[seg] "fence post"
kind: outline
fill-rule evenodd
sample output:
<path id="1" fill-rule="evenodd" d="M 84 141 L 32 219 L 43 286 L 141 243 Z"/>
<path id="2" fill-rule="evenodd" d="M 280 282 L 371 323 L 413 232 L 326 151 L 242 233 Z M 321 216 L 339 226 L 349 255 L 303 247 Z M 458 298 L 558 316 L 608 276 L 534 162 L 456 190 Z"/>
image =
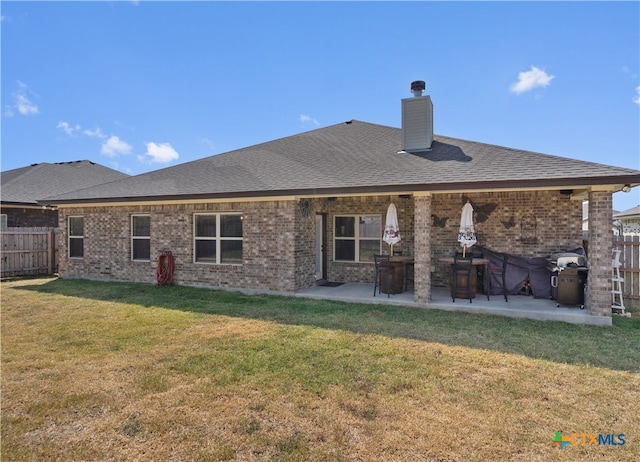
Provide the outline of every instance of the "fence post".
<path id="1" fill-rule="evenodd" d="M 48 234 L 48 271 L 50 275 L 54 275 L 55 257 L 55 234 L 52 229 Z"/>

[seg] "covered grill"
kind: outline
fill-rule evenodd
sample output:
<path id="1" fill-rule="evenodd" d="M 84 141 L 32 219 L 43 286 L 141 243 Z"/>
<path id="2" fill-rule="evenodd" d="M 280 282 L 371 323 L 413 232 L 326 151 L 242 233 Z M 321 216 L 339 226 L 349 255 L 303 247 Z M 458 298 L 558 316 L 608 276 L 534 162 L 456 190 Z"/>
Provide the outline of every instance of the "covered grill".
<path id="1" fill-rule="evenodd" d="M 561 304 L 575 305 L 579 305 L 582 310 L 584 307 L 584 295 L 588 272 L 588 265 L 586 257 L 582 254 L 570 252 L 551 255 L 548 261 L 547 267 L 553 274 L 551 277 L 552 297 L 557 301 L 557 307 Z"/>

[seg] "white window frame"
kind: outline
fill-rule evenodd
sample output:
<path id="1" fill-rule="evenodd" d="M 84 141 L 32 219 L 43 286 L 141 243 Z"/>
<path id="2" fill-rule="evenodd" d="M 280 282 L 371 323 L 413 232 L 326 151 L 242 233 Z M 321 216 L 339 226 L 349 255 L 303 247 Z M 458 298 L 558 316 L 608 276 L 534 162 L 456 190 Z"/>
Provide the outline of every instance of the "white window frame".
<path id="1" fill-rule="evenodd" d="M 134 236 L 134 219 L 137 217 L 149 217 L 149 223 L 150 225 L 151 218 L 150 214 L 132 214 L 130 223 L 131 227 L 131 233 L 130 231 L 131 239 L 131 260 L 135 262 L 149 262 L 151 253 L 150 250 L 150 229 L 148 236 Z M 145 259 L 138 258 L 134 258 L 134 240 L 149 240 L 149 258 Z"/>
<path id="2" fill-rule="evenodd" d="M 214 265 L 227 265 L 238 266 L 243 263 L 227 262 L 221 262 L 222 253 L 221 248 L 222 241 L 244 241 L 244 225 L 241 237 L 224 237 L 220 235 L 221 217 L 226 216 L 238 216 L 242 219 L 244 215 L 240 212 L 220 212 L 218 213 L 195 213 L 193 216 L 193 262 L 197 264 Z M 216 237 L 202 237 L 196 236 L 197 228 L 197 216 L 216 216 Z M 216 261 L 214 262 L 197 260 L 197 241 L 204 241 L 207 240 L 216 242 Z"/>
<path id="3" fill-rule="evenodd" d="M 73 215 L 67 217 L 68 245 L 67 254 L 69 259 L 84 259 L 84 231 L 85 227 L 84 220 L 84 216 Z M 82 235 L 78 236 L 71 234 L 71 220 L 75 218 L 82 218 L 83 222 L 82 231 Z M 83 248 L 82 252 L 82 256 L 71 256 L 71 239 L 78 239 L 82 240 Z"/>
<path id="4" fill-rule="evenodd" d="M 379 241 L 380 245 L 378 253 L 381 253 L 382 243 L 382 228 L 383 224 L 382 219 L 382 215 L 371 213 L 362 213 L 358 214 L 339 214 L 333 216 L 333 262 L 354 263 L 376 263 L 373 261 L 360 261 L 360 241 L 366 240 L 375 241 Z M 381 228 L 379 236 L 375 238 L 371 237 L 360 237 L 360 219 L 364 217 L 376 217 L 380 219 L 380 224 Z M 336 258 L 336 240 L 351 240 L 355 241 L 354 260 L 340 260 Z M 355 222 L 354 229 L 354 237 L 337 236 L 335 231 L 336 229 L 336 218 L 354 218 Z"/>

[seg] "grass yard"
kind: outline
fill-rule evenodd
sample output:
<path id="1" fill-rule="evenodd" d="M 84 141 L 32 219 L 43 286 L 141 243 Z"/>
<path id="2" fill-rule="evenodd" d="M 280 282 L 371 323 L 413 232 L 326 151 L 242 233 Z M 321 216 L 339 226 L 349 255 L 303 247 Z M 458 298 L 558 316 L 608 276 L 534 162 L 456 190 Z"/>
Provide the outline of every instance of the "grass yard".
<path id="1" fill-rule="evenodd" d="M 1 283 L 2 358 L 2 461 L 402 461 L 640 461 L 640 319 L 615 317 L 612 327 L 595 327 L 439 311 L 268 296 L 248 296 L 195 288 L 48 279 L 35 279 Z M 574 442 L 563 449 L 551 443 L 557 431 Z M 595 445 L 584 435 L 602 434 L 611 444 Z"/>

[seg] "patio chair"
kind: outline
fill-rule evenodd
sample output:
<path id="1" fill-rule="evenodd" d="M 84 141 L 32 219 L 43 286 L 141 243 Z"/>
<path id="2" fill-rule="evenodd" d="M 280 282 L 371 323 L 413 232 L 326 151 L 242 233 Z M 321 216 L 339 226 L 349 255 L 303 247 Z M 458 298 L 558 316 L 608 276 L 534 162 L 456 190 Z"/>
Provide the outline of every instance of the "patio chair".
<path id="1" fill-rule="evenodd" d="M 473 265 L 473 257 L 470 255 L 466 257 L 456 254 L 454 257 L 454 261 L 452 269 L 452 292 L 451 290 L 452 301 L 455 302 L 456 296 L 462 298 L 458 293 L 458 286 L 467 285 L 466 291 L 462 292 L 468 296 L 470 304 L 472 303 L 473 293 L 472 289 L 473 283 L 472 273 L 475 269 Z"/>
<path id="2" fill-rule="evenodd" d="M 374 291 L 374 298 L 376 295 L 376 289 L 380 295 L 381 291 L 381 286 L 384 280 L 386 280 L 386 290 L 388 297 L 390 297 L 391 289 L 391 284 L 394 277 L 395 267 L 390 264 L 390 255 L 382 255 L 374 254 L 375 270 L 376 268 Z"/>
<path id="3" fill-rule="evenodd" d="M 502 258 L 502 262 L 501 266 L 489 260 L 486 270 L 487 287 L 486 291 L 487 295 L 487 300 L 489 300 L 489 297 L 492 292 L 493 276 L 497 279 L 501 281 L 501 285 L 502 291 L 505 301 L 508 301 L 507 289 L 506 284 L 506 270 L 508 259 L 508 254 L 503 253 L 498 255 Z"/>
<path id="4" fill-rule="evenodd" d="M 413 288 L 415 283 L 415 281 L 414 283 L 415 271 L 415 264 L 412 262 L 407 262 L 404 267 L 405 275 L 405 291 L 407 291 L 409 286 L 409 281 L 411 281 L 411 284 Z"/>

